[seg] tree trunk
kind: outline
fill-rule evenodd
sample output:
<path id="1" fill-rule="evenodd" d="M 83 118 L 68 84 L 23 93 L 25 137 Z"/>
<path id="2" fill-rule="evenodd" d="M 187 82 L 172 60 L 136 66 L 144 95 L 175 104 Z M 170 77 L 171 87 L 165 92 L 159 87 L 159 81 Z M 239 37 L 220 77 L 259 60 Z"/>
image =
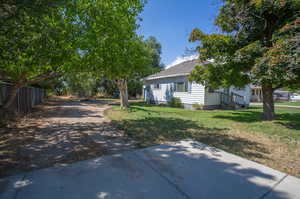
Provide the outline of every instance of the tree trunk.
<path id="1" fill-rule="evenodd" d="M 17 95 L 18 91 L 18 89 L 21 87 L 17 85 L 13 85 L 9 92 L 9 93 L 2 107 L 2 108 L 6 110 L 11 106 L 15 99 Z"/>
<path id="2" fill-rule="evenodd" d="M 117 80 L 118 87 L 120 92 L 120 101 L 121 107 L 122 109 L 126 109 L 129 108 L 128 95 L 127 80 L 123 79 L 121 80 Z"/>
<path id="3" fill-rule="evenodd" d="M 266 120 L 270 121 L 275 119 L 274 105 L 273 94 L 273 90 L 272 85 L 267 84 L 263 84 L 262 86 L 263 98 L 263 119 Z"/>

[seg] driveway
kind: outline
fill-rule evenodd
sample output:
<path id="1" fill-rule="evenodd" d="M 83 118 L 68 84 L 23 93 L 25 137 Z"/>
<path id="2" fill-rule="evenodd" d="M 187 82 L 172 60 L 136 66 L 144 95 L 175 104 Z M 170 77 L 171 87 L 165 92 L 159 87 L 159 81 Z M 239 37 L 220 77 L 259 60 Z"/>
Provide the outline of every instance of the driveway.
<path id="1" fill-rule="evenodd" d="M 108 101 L 69 101 L 58 99 L 49 102 L 42 106 L 38 107 L 34 113 L 24 118 L 15 125 L 4 128 L 0 128 L 0 177 L 3 176 L 16 174 L 21 171 L 30 171 L 36 169 L 44 168 L 56 165 L 63 165 L 97 157 L 102 155 L 118 153 L 135 148 L 135 142 L 124 135 L 123 131 L 115 128 L 104 116 L 104 110 L 109 109 Z"/>
<path id="2" fill-rule="evenodd" d="M 156 146 L 144 149 L 116 154 L 79 162 L 68 166 L 58 166 L 9 177 L 0 181 L 0 199 L 21 199 L 25 198 L 36 199 L 51 199 L 56 198 L 75 199 L 79 198 L 92 199 L 149 199 L 161 198 L 166 199 L 298 199 L 300 195 L 300 179 L 288 175 L 256 163 L 239 157 L 215 148 L 196 142 L 187 140 L 179 142 Z"/>

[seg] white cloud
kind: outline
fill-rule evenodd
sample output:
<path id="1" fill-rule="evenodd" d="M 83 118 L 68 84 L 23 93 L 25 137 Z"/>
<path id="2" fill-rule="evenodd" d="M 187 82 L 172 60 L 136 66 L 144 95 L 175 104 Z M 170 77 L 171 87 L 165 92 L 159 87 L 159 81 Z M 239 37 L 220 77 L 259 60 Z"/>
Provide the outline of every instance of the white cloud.
<path id="1" fill-rule="evenodd" d="M 181 63 L 187 61 L 193 60 L 198 58 L 198 55 L 192 55 L 190 56 L 184 56 L 186 57 L 182 56 L 178 57 L 170 64 L 165 67 L 166 69 Z"/>

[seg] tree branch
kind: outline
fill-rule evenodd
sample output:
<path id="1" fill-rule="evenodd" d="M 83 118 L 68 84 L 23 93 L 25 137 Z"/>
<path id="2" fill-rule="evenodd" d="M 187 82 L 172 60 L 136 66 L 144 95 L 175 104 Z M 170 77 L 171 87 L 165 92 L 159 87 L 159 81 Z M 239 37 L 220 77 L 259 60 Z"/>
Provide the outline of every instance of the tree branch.
<path id="1" fill-rule="evenodd" d="M 50 71 L 50 72 L 43 74 L 37 76 L 29 80 L 25 80 L 24 82 L 21 82 L 26 85 L 34 84 L 46 79 L 53 77 L 59 73 L 53 72 L 55 71 Z"/>

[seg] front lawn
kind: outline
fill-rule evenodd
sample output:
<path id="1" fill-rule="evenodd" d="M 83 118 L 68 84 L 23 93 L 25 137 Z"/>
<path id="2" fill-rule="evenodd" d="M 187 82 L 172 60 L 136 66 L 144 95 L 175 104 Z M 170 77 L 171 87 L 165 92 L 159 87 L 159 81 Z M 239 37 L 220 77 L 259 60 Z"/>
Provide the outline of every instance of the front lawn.
<path id="1" fill-rule="evenodd" d="M 106 116 L 111 119 L 113 124 L 124 130 L 127 135 L 135 139 L 141 147 L 151 146 L 169 141 L 175 141 L 190 138 L 241 156 L 264 164 L 274 168 L 300 177 L 300 109 L 282 108 L 276 108 L 277 120 L 270 122 L 260 120 L 262 109 L 261 107 L 251 107 L 250 109 L 233 111 L 225 110 L 203 111 L 193 111 L 181 109 L 149 105 L 141 103 L 134 103 L 129 110 L 125 111 L 116 106 L 106 111 Z"/>
<path id="2" fill-rule="evenodd" d="M 275 104 L 279 105 L 283 105 L 296 106 L 300 106 L 300 101 L 296 101 L 298 102 L 276 102 Z"/>

